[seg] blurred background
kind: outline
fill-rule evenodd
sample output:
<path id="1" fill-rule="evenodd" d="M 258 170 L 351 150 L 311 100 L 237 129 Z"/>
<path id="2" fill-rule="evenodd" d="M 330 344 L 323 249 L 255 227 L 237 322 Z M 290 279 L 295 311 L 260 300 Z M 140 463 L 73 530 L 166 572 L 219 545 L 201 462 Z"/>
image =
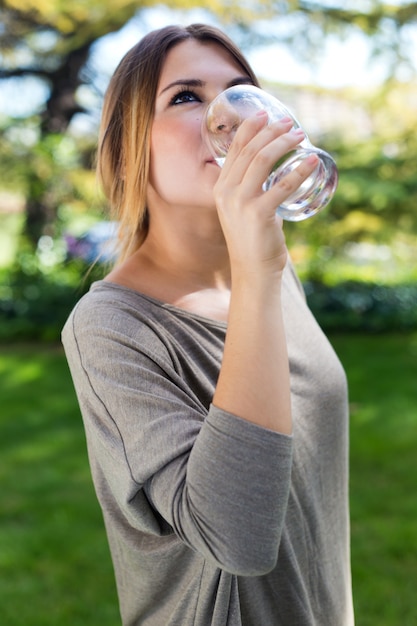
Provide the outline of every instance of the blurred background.
<path id="1" fill-rule="evenodd" d="M 347 369 L 351 403 L 351 486 L 353 583 L 357 626 L 416 626 L 415 585 L 417 570 L 417 474 L 416 470 L 417 420 L 417 3 L 398 0 L 251 1 L 178 0 L 163 4 L 125 0 L 71 0 L 1 0 L 0 5 L 0 479 L 0 595 L 2 623 L 8 626 L 115 626 L 120 623 L 111 565 L 101 516 L 91 484 L 81 418 L 60 343 L 60 331 L 74 303 L 105 270 L 105 262 L 112 259 L 111 241 L 114 231 L 95 180 L 93 165 L 101 103 L 109 78 L 123 54 L 148 31 L 172 23 L 208 22 L 223 28 L 242 48 L 266 88 L 292 108 L 314 143 L 332 153 L 339 167 L 340 185 L 330 205 L 312 220 L 285 225 L 289 246 L 311 307 Z M 90 266 L 99 252 L 102 261 Z"/>

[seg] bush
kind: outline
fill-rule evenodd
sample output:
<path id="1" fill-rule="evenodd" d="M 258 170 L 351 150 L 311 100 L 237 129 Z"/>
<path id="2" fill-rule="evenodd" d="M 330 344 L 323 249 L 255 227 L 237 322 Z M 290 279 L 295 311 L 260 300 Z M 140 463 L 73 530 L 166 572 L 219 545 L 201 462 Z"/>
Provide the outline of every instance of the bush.
<path id="1" fill-rule="evenodd" d="M 404 331 L 417 328 L 417 284 L 405 284 L 389 286 L 352 281 L 347 281 L 331 287 L 318 282 L 306 282 L 304 286 L 310 307 L 323 329 L 327 331 L 359 331 L 373 332 Z"/>
<path id="2" fill-rule="evenodd" d="M 0 274 L 0 342 L 23 340 L 59 341 L 62 328 L 73 306 L 88 289 L 93 281 L 102 278 L 105 272 L 102 264 L 90 265 L 81 259 L 76 259 L 56 265 L 52 268 L 46 268 L 29 257 L 22 256 L 12 270 Z M 307 281 L 304 285 L 309 305 L 325 332 L 344 331 L 371 332 L 402 331 L 417 329 L 417 284 L 389 286 L 350 281 L 328 286 L 320 282 Z"/>
<path id="3" fill-rule="evenodd" d="M 70 312 L 77 301 L 89 288 L 92 282 L 102 277 L 103 268 L 99 266 L 89 267 L 84 261 L 76 260 L 47 272 L 43 271 L 37 264 L 18 264 L 9 271 L 3 270 L 0 276 L 0 342 L 7 342 L 17 340 L 30 340 L 59 341 L 62 328 Z"/>

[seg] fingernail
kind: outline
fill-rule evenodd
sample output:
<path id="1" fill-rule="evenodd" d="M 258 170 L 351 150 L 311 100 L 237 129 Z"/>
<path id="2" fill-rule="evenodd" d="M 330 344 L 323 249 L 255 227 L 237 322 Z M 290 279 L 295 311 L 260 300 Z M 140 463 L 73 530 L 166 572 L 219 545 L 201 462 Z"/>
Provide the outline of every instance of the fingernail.
<path id="1" fill-rule="evenodd" d="M 262 117 L 263 116 L 267 115 L 267 111 L 265 110 L 259 110 L 261 111 L 257 111 L 256 116 Z"/>
<path id="2" fill-rule="evenodd" d="M 290 122 L 293 122 L 292 118 L 288 116 L 281 117 L 279 121 L 284 124 L 286 124 Z"/>

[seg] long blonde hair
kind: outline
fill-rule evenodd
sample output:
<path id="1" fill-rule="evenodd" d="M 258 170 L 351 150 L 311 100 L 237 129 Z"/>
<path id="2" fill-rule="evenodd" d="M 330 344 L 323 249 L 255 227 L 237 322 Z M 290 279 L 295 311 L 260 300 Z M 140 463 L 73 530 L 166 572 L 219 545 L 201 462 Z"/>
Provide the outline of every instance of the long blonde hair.
<path id="1" fill-rule="evenodd" d="M 203 43 L 217 43 L 227 50 L 256 86 L 258 81 L 246 59 L 234 43 L 219 29 L 203 24 L 193 24 L 188 26 L 169 26 L 151 32 L 138 42 L 123 58 L 113 74 L 104 99 L 97 157 L 97 174 L 109 203 L 112 217 L 119 223 L 119 242 L 118 261 L 120 262 L 135 252 L 145 238 L 148 230 L 148 215 L 146 205 L 146 199 L 150 158 L 150 139 L 157 88 L 160 76 L 168 51 L 177 44 L 187 39 L 194 39 Z"/>

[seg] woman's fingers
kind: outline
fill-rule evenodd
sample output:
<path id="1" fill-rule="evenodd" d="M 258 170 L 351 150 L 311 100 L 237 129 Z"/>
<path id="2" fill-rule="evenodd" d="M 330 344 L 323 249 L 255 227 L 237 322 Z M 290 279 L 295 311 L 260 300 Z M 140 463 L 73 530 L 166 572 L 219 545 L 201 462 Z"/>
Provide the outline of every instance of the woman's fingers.
<path id="1" fill-rule="evenodd" d="M 295 149 L 304 137 L 304 132 L 300 129 L 292 130 L 293 121 L 288 117 L 266 126 L 267 118 L 266 112 L 265 115 L 258 115 L 245 120 L 234 138 L 223 168 L 222 178 L 227 178 L 229 184 L 244 184 L 248 193 L 259 193 L 265 180 L 269 175 L 274 163 L 291 150 Z"/>
<path id="2" fill-rule="evenodd" d="M 320 158 L 315 154 L 309 154 L 306 158 L 302 159 L 300 163 L 296 168 L 276 182 L 274 184 L 269 190 L 263 193 L 261 199 L 266 206 L 272 206 L 277 207 L 281 204 L 293 193 L 297 190 L 300 186 L 311 174 L 317 166 Z"/>
<path id="3" fill-rule="evenodd" d="M 264 192 L 263 185 L 275 163 L 290 151 L 295 149 L 304 137 L 304 133 L 291 130 L 293 122 L 285 120 L 266 126 L 266 118 L 262 116 L 245 120 L 233 140 L 232 145 L 214 189 L 214 193 L 219 216 L 229 249 L 230 258 L 246 271 L 255 268 L 260 271 L 265 264 L 271 269 L 271 262 L 275 268 L 282 269 L 286 254 L 281 220 L 277 218 L 276 209 L 295 191 L 317 166 L 317 159 L 315 155 L 302 160 L 297 167 L 268 190 Z"/>

